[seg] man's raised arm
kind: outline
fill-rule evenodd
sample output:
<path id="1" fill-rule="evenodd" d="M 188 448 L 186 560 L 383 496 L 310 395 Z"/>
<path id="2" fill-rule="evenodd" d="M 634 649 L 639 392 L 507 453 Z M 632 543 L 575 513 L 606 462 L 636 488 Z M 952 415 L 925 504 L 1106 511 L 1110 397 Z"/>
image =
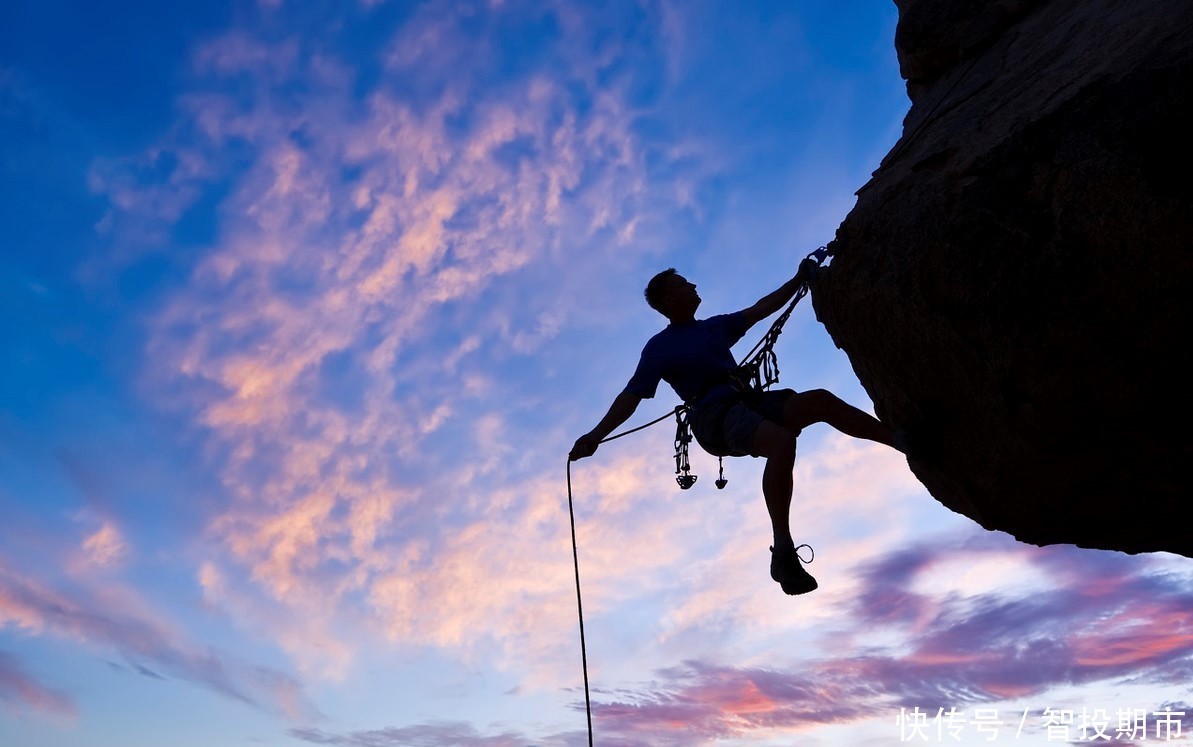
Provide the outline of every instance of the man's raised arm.
<path id="1" fill-rule="evenodd" d="M 597 450 L 598 444 L 615 429 L 631 417 L 636 410 L 642 398 L 627 391 L 623 390 L 614 400 L 607 413 L 597 425 L 588 433 L 578 438 L 569 454 L 570 461 L 575 461 L 592 455 Z"/>
<path id="2" fill-rule="evenodd" d="M 809 270 L 806 266 L 811 260 L 805 259 L 801 264 L 795 276 L 771 293 L 758 300 L 755 304 L 741 311 L 750 327 L 777 312 L 795 295 L 801 284 L 807 280 Z"/>

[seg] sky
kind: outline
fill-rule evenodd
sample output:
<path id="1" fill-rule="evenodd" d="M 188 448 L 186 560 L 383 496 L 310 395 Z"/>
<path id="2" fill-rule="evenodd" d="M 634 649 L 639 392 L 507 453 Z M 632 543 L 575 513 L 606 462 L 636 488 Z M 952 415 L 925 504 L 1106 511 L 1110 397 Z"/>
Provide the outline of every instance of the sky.
<path id="1" fill-rule="evenodd" d="M 307 747 L 574 747 L 588 743 L 564 468 L 572 441 L 594 425 L 631 375 L 643 342 L 666 323 L 642 302 L 641 289 L 654 272 L 673 265 L 700 287 L 703 315 L 742 309 L 790 278 L 803 255 L 831 240 L 861 187 L 899 137 L 908 105 L 893 46 L 893 3 L 518 0 L 174 3 L 7 2 L 0 34 L 0 744 L 4 747 Z M 572 469 L 594 729 L 597 745 L 1193 744 L 1193 564 L 1183 558 L 1025 545 L 946 510 L 919 485 L 898 453 L 815 426 L 800 436 L 792 526 L 797 541 L 815 546 L 816 593 L 787 598 L 768 577 L 770 535 L 756 459 L 728 460 L 726 489 L 715 489 L 716 460 L 693 452 L 694 489 L 675 486 L 670 422 L 605 445 Z M 783 387 L 825 388 L 868 410 L 867 393 L 804 302 L 777 345 Z M 666 414 L 677 401 L 663 386 L 629 424 Z"/>

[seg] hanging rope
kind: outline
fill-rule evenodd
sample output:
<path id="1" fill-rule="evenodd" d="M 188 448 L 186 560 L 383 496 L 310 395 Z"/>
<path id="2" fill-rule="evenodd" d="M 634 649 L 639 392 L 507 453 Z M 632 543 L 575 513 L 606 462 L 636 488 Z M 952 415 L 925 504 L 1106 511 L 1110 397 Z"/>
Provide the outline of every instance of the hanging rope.
<path id="1" fill-rule="evenodd" d="M 572 459 L 568 458 L 566 467 L 568 502 L 574 568 L 582 662 L 589 747 L 593 745 L 592 711 L 587 661 L 580 575 L 578 561 L 578 549 L 570 468 Z M 680 405 L 670 412 L 647 423 L 607 437 L 598 443 L 605 443 L 650 427 L 674 415 L 679 419 L 682 412 L 686 417 L 687 407 Z"/>
<path id="2" fill-rule="evenodd" d="M 583 612 L 578 557 L 573 501 L 570 472 L 571 458 L 567 463 L 567 481 L 568 499 L 575 578 L 582 660 L 585 699 L 589 747 L 593 747 L 593 736 L 591 703 L 587 662 Z"/>

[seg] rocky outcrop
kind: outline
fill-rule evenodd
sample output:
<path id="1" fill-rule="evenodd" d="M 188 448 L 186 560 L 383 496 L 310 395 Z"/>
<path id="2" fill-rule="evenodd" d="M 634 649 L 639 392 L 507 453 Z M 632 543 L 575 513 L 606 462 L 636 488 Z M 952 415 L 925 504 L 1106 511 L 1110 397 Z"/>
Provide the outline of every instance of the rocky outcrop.
<path id="1" fill-rule="evenodd" d="M 812 296 L 817 315 L 850 360 L 884 421 L 910 430 L 917 443 L 909 465 L 937 500 L 983 525 L 1035 544 L 1065 543 L 1131 552 L 1170 551 L 1193 557 L 1193 531 L 1182 510 L 1193 502 L 1193 366 L 1193 204 L 1190 114 L 1193 110 L 1193 3 L 1164 0 L 898 0 L 900 19 L 895 43 L 912 102 L 901 139 L 883 161 L 830 245 L 834 261 L 818 280 Z"/>

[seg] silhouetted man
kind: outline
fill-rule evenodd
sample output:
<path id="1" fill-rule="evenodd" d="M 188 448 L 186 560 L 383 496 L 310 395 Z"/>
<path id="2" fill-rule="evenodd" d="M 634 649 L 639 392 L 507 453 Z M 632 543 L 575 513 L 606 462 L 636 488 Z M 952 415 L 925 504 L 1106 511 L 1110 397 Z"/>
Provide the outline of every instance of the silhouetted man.
<path id="1" fill-rule="evenodd" d="M 810 267 L 807 261 L 793 278 L 743 311 L 697 320 L 694 315 L 701 301 L 694 285 L 670 267 L 651 279 L 644 292 L 648 304 L 667 318 L 671 324 L 647 342 L 634 375 L 597 426 L 576 441 L 568 457 L 574 461 L 594 454 L 600 442 L 632 415 L 642 399 L 654 397 L 660 379 L 666 381 L 689 406 L 692 431 L 698 443 L 712 453 L 766 458 L 762 487 L 773 530 L 770 573 L 788 595 L 804 594 L 817 588 L 817 581 L 803 568 L 790 532 L 789 518 L 797 437 L 805 426 L 824 421 L 846 435 L 892 445 L 893 433 L 874 417 L 842 401 L 827 390 L 817 389 L 798 393 L 790 389 L 761 392 L 744 391 L 730 379 L 738 366 L 729 349 L 754 325 L 779 310 L 795 295 Z"/>

